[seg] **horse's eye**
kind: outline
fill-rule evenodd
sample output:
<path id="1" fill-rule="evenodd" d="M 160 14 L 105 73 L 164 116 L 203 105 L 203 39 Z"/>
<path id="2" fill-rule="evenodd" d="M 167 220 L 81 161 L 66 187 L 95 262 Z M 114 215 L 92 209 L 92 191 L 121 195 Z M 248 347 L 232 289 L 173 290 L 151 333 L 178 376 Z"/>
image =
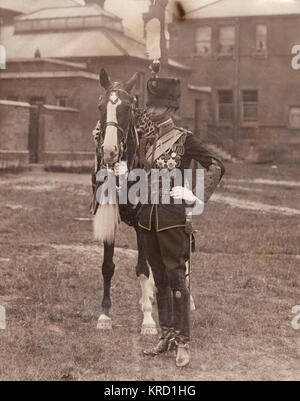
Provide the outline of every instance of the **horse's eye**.
<path id="1" fill-rule="evenodd" d="M 129 107 L 131 106 L 130 103 L 126 103 L 128 102 L 124 103 L 123 101 L 122 105 L 123 107 L 126 111 L 131 108 Z"/>

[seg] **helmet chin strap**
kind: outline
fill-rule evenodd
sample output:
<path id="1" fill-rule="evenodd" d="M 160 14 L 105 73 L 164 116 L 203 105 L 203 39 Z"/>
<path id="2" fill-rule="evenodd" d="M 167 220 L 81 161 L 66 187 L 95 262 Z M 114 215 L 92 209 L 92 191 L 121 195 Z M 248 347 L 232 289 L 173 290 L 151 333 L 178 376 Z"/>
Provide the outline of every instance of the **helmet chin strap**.
<path id="1" fill-rule="evenodd" d="M 166 108 L 166 110 L 162 111 L 157 108 L 157 111 L 155 110 L 151 112 L 150 111 L 150 116 L 151 120 L 157 124 L 164 122 L 167 119 L 171 117 L 175 113 L 175 109 L 171 108 Z"/>

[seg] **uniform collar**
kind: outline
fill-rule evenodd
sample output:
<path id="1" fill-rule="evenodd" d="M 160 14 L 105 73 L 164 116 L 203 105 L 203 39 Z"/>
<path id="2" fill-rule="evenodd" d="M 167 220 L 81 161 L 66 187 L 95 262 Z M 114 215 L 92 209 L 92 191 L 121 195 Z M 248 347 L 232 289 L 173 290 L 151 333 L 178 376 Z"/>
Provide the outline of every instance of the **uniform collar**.
<path id="1" fill-rule="evenodd" d="M 173 130 L 175 127 L 175 125 L 172 119 L 173 118 L 169 118 L 169 119 L 157 125 L 159 132 L 159 137 L 161 137 Z"/>

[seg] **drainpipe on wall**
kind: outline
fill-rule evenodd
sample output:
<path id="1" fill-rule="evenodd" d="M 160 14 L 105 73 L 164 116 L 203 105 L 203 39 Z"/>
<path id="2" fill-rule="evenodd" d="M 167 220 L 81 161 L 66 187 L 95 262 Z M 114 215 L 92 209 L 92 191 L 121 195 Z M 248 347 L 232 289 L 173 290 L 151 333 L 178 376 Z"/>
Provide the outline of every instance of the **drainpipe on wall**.
<path id="1" fill-rule="evenodd" d="M 240 120 L 240 27 L 239 23 L 241 22 L 237 18 L 235 25 L 236 39 L 235 62 L 235 66 L 234 89 L 234 125 L 233 129 L 234 151 L 236 157 L 237 155 L 237 143 L 239 138 Z"/>
<path id="2" fill-rule="evenodd" d="M 2 44 L 2 26 L 4 25 L 3 21 L 3 17 L 0 16 L 0 72 L 1 74 L 1 70 L 5 70 L 6 68 L 6 52 L 5 48 Z"/>

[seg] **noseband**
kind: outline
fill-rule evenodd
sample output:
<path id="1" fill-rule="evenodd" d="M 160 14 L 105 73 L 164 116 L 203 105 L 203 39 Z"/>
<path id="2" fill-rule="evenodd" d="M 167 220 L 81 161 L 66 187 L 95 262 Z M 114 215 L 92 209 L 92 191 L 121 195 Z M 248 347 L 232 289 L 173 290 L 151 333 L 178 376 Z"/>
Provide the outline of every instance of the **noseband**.
<path id="1" fill-rule="evenodd" d="M 131 113 L 131 117 L 126 128 L 121 127 L 117 122 L 111 121 L 106 122 L 101 124 L 100 133 L 100 142 L 98 146 L 99 152 L 101 157 L 101 161 L 102 167 L 109 167 L 109 165 L 104 165 L 103 150 L 105 133 L 107 127 L 112 126 L 116 128 L 121 134 L 121 138 L 119 141 L 119 158 L 122 159 L 126 151 L 129 132 L 132 123 L 134 127 L 134 114 L 133 107 L 134 97 L 132 96 L 126 91 L 120 88 L 111 87 L 107 90 L 106 95 L 111 103 L 115 105 L 120 99 L 119 94 L 122 93 L 129 97 L 130 101 Z M 110 99 L 110 95 L 113 91 L 118 95 L 115 100 Z M 138 135 L 137 138 L 138 140 Z"/>

